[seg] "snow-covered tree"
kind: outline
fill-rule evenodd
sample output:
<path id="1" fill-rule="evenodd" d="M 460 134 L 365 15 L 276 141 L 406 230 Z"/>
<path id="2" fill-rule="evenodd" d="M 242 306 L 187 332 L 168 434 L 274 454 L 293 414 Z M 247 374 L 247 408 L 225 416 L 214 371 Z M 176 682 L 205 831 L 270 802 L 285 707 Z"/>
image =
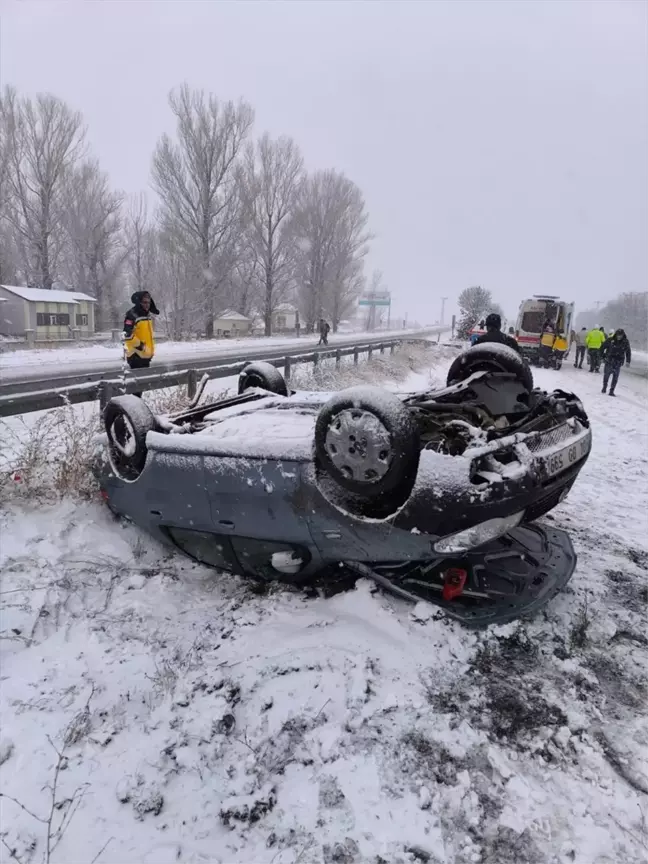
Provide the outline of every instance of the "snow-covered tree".
<path id="1" fill-rule="evenodd" d="M 459 296 L 458 301 L 461 316 L 457 328 L 457 336 L 464 339 L 468 338 L 469 331 L 483 318 L 489 313 L 493 304 L 491 292 L 479 286 L 475 286 L 463 289 Z"/>

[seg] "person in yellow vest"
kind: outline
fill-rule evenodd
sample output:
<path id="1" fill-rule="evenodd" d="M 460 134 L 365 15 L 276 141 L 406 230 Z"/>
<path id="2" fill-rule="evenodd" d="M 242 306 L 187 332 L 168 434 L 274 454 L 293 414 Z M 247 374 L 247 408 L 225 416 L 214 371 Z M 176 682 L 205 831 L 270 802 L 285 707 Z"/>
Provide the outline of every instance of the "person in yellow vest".
<path id="1" fill-rule="evenodd" d="M 539 361 L 540 365 L 548 365 L 553 349 L 555 337 L 555 331 L 553 325 L 547 322 L 545 322 L 541 336 L 539 354 Z"/>
<path id="2" fill-rule="evenodd" d="M 588 332 L 585 340 L 588 351 L 588 358 L 591 372 L 599 373 L 600 369 L 600 365 L 601 359 L 600 354 L 600 350 L 605 340 L 605 335 L 600 328 L 594 328 Z"/>
<path id="3" fill-rule="evenodd" d="M 563 353 L 567 351 L 568 347 L 568 343 L 562 331 L 558 331 L 555 337 L 553 344 L 553 351 L 559 351 Z"/>
<path id="4" fill-rule="evenodd" d="M 123 341 L 128 364 L 131 369 L 148 368 L 154 355 L 155 346 L 153 320 L 152 316 L 160 314 L 149 292 L 142 291 L 133 293 L 131 300 L 133 306 L 127 313 L 124 320 Z"/>

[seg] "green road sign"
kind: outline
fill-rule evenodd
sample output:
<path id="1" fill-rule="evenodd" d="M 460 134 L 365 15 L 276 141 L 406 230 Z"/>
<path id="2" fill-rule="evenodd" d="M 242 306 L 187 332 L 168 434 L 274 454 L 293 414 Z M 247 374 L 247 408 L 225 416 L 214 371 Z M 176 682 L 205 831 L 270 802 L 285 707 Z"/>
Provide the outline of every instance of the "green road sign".
<path id="1" fill-rule="evenodd" d="M 390 306 L 390 299 L 362 299 L 358 301 L 358 306 Z"/>

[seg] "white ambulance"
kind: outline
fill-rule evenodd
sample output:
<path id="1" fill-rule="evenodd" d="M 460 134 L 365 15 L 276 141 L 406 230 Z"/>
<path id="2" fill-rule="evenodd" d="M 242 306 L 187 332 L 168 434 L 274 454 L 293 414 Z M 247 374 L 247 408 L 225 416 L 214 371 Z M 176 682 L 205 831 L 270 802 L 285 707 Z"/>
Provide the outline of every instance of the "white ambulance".
<path id="1" fill-rule="evenodd" d="M 563 332 L 569 344 L 574 318 L 574 303 L 565 301 L 556 296 L 546 295 L 535 295 L 530 299 L 524 300 L 520 305 L 517 320 L 515 336 L 522 353 L 531 362 L 537 362 L 539 353 L 541 336 L 544 328 L 547 323 L 551 324 L 555 332 L 559 330 Z"/>

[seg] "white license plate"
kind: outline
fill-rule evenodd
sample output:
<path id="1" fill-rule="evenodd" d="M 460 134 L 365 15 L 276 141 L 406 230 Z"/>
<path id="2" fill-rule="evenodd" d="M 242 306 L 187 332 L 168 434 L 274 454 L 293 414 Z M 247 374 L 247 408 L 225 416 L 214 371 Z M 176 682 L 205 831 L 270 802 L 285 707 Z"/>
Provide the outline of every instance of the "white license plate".
<path id="1" fill-rule="evenodd" d="M 575 443 L 569 444 L 559 451 L 549 456 L 545 457 L 544 462 L 548 476 L 552 477 L 571 467 L 582 459 L 588 454 L 591 443 L 591 436 L 587 435 Z"/>

